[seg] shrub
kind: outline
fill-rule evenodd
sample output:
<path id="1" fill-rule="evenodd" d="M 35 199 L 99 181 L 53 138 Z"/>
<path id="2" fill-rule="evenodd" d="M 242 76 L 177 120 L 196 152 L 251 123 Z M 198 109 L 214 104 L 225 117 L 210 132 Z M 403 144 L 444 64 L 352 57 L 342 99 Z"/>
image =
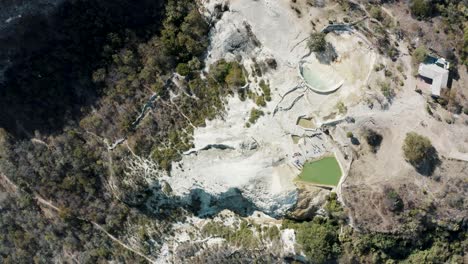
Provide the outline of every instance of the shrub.
<path id="1" fill-rule="evenodd" d="M 201 69 L 202 65 L 202 64 L 198 58 L 196 57 L 193 58 L 187 63 L 189 68 L 190 68 L 191 71 L 196 71 Z"/>
<path id="2" fill-rule="evenodd" d="M 223 59 L 220 60 L 210 65 L 210 74 L 216 81 L 220 83 L 224 83 L 225 81 L 225 79 L 229 72 L 229 63 L 228 63 Z"/>
<path id="3" fill-rule="evenodd" d="M 241 87 L 245 85 L 246 83 L 242 67 L 239 63 L 235 62 L 230 62 L 227 76 L 225 77 L 225 81 L 228 85 L 230 87 Z"/>
<path id="4" fill-rule="evenodd" d="M 297 243 L 300 245 L 301 249 L 312 263 L 333 263 L 333 260 L 337 258 L 341 253 L 341 248 L 338 235 L 339 233 L 339 225 L 334 221 L 320 217 L 315 217 L 313 221 L 309 222 L 295 223 L 288 221 L 283 221 L 283 228 L 291 228 L 295 230 L 296 238 Z"/>
<path id="5" fill-rule="evenodd" d="M 354 137 L 353 133 L 349 131 L 350 132 L 347 132 L 346 136 L 348 137 L 346 138 L 350 138 Z"/>
<path id="6" fill-rule="evenodd" d="M 391 188 L 387 188 L 389 189 L 385 190 L 386 196 L 385 203 L 391 212 L 398 212 L 402 210 L 404 206 L 403 201 L 398 193 L 393 189 Z"/>
<path id="7" fill-rule="evenodd" d="M 330 193 L 326 198 L 327 201 L 324 207 L 325 210 L 327 214 L 330 219 L 335 219 L 342 223 L 346 218 L 346 214 L 342 206 L 338 200 L 337 194 L 334 192 L 330 192 Z"/>
<path id="8" fill-rule="evenodd" d="M 342 101 L 339 101 L 336 105 L 336 107 L 339 113 L 341 114 L 345 114 L 347 112 L 347 108 Z"/>
<path id="9" fill-rule="evenodd" d="M 382 20 L 383 16 L 382 18 L 382 13 L 380 7 L 376 6 L 372 6 L 372 7 L 369 12 L 371 17 L 378 20 Z"/>
<path id="10" fill-rule="evenodd" d="M 92 78 L 95 83 L 96 81 L 96 83 L 105 81 L 106 77 L 106 69 L 102 68 L 100 68 L 93 72 Z"/>
<path id="11" fill-rule="evenodd" d="M 387 69 L 385 69 L 384 74 L 386 77 L 391 77 L 393 74 L 391 70 Z"/>
<path id="12" fill-rule="evenodd" d="M 419 19 L 431 17 L 433 9 L 432 8 L 432 4 L 429 2 L 431 1 L 423 0 L 413 0 L 410 6 L 411 13 Z"/>
<path id="13" fill-rule="evenodd" d="M 425 160 L 430 159 L 434 149 L 431 142 L 428 138 L 418 134 L 414 132 L 409 132 L 411 133 L 407 133 L 404 143 L 403 148 L 405 159 L 413 165 L 419 165 L 425 161 Z"/>
<path id="14" fill-rule="evenodd" d="M 386 67 L 381 63 L 378 64 L 374 66 L 374 71 L 378 72 L 379 71 L 380 71 Z"/>
<path id="15" fill-rule="evenodd" d="M 317 33 L 312 33 L 308 41 L 308 45 L 309 49 L 313 52 L 321 52 L 325 51 L 327 43 L 325 39 L 326 34 L 324 33 L 319 32 Z"/>
<path id="16" fill-rule="evenodd" d="M 413 52 L 413 57 L 414 61 L 418 63 L 422 63 L 426 58 L 428 53 L 427 48 L 426 50 L 425 46 L 418 46 Z"/>
<path id="17" fill-rule="evenodd" d="M 266 102 L 265 101 L 264 96 L 258 96 L 256 100 L 257 101 L 255 101 L 258 106 L 262 107 L 266 106 Z"/>
<path id="18" fill-rule="evenodd" d="M 210 73 L 217 82 L 222 83 L 226 83 L 230 87 L 240 87 L 245 85 L 245 78 L 243 72 L 242 66 L 237 62 L 226 62 L 223 58 L 210 66 Z"/>
<path id="19" fill-rule="evenodd" d="M 394 95 L 394 92 L 392 88 L 391 87 L 389 82 L 382 82 L 378 85 L 380 85 L 380 89 L 382 93 L 387 99 L 391 99 Z"/>
<path id="20" fill-rule="evenodd" d="M 190 74 L 190 72 L 191 72 L 189 67 L 187 63 L 179 63 L 176 68 L 177 73 L 181 75 L 182 76 L 186 76 Z"/>
<path id="21" fill-rule="evenodd" d="M 260 88 L 262 89 L 263 93 L 264 96 L 266 101 L 271 101 L 271 90 L 268 84 L 266 84 L 264 80 L 261 80 L 259 84 Z"/>
<path id="22" fill-rule="evenodd" d="M 252 108 L 249 119 L 249 122 L 253 124 L 262 116 L 264 115 L 264 112 L 263 111 L 258 109 Z"/>

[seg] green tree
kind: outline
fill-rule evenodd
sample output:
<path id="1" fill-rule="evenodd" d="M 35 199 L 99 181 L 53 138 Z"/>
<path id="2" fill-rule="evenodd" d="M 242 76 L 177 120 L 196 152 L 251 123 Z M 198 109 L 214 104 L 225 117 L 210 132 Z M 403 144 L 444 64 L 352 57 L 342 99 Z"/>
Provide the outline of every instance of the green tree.
<path id="1" fill-rule="evenodd" d="M 426 0 L 413 0 L 410 5 L 411 13 L 418 18 L 422 19 L 423 18 L 427 18 L 431 16 L 432 14 L 433 9 L 433 5 L 430 1 Z"/>
<path id="2" fill-rule="evenodd" d="M 395 95 L 393 90 L 389 82 L 384 81 L 379 83 L 380 87 L 380 89 L 383 95 L 389 100 L 391 100 L 394 96 Z"/>
<path id="3" fill-rule="evenodd" d="M 326 47 L 327 43 L 325 39 L 326 34 L 321 32 L 316 32 L 318 33 L 312 33 L 308 41 L 308 45 L 309 49 L 313 52 L 322 52 L 326 50 Z"/>
<path id="4" fill-rule="evenodd" d="M 227 75 L 229 74 L 229 70 L 230 66 L 228 62 L 227 63 L 224 59 L 220 59 L 222 60 L 217 61 L 211 65 L 210 66 L 210 74 L 216 81 L 220 83 L 224 83 Z"/>
<path id="5" fill-rule="evenodd" d="M 418 46 L 413 52 L 412 56 L 415 62 L 420 63 L 422 63 L 426 58 L 428 54 L 428 52 L 425 46 Z"/>
<path id="6" fill-rule="evenodd" d="M 266 102 L 265 101 L 264 96 L 258 96 L 255 102 L 258 106 L 262 107 L 266 106 Z"/>
<path id="7" fill-rule="evenodd" d="M 176 68 L 177 73 L 181 75 L 182 76 L 186 76 L 190 74 L 191 70 L 188 65 L 187 63 L 179 63 Z"/>
<path id="8" fill-rule="evenodd" d="M 371 17 L 378 20 L 382 20 L 383 18 L 381 10 L 381 8 L 377 6 L 372 6 L 369 13 L 370 13 Z"/>
<path id="9" fill-rule="evenodd" d="M 407 133 L 404 141 L 403 148 L 404 155 L 407 161 L 414 165 L 418 165 L 425 161 L 425 160 L 430 159 L 434 149 L 431 142 L 428 138 L 418 134 L 414 132 Z"/>
<path id="10" fill-rule="evenodd" d="M 264 112 L 263 111 L 258 109 L 252 108 L 249 119 L 249 122 L 253 124 L 262 116 L 264 115 Z"/>
<path id="11" fill-rule="evenodd" d="M 293 228 L 296 232 L 296 240 L 307 257 L 311 263 L 326 263 L 335 259 L 341 254 L 341 248 L 338 237 L 339 226 L 336 222 L 326 218 L 319 217 L 315 217 L 312 222 L 294 223 L 287 221 L 283 222 L 284 228 Z"/>
<path id="12" fill-rule="evenodd" d="M 230 62 L 229 64 L 229 68 L 227 76 L 225 77 L 225 81 L 228 85 L 230 87 L 240 87 L 244 86 L 246 82 L 244 76 L 242 67 L 239 63 L 235 62 Z"/>

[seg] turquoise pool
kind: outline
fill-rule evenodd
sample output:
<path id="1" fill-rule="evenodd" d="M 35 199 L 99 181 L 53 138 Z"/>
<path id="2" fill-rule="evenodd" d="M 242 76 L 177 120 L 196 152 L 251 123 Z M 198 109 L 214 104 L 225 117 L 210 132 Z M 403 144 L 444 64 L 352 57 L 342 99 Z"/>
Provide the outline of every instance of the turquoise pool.
<path id="1" fill-rule="evenodd" d="M 304 80 L 308 85 L 312 89 L 317 92 L 327 93 L 332 92 L 336 90 L 343 84 L 343 80 L 338 76 L 330 66 L 315 64 L 305 63 L 300 66 L 300 72 Z"/>

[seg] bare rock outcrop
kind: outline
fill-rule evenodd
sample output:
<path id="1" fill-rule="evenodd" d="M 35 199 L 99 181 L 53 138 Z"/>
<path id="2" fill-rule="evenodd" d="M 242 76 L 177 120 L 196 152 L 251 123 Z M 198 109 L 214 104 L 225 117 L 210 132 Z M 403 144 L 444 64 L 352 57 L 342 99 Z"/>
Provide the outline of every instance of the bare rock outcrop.
<path id="1" fill-rule="evenodd" d="M 300 221 L 311 220 L 315 216 L 317 212 L 326 202 L 326 197 L 330 192 L 325 189 L 305 184 L 300 184 L 299 186 L 297 203 L 291 212 L 290 211 L 289 217 Z"/>

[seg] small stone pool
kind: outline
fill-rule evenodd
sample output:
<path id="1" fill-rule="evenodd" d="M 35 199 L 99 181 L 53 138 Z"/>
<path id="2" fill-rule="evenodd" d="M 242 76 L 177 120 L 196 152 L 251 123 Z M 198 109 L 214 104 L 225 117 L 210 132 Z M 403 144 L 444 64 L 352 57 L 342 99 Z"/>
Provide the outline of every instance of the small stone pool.
<path id="1" fill-rule="evenodd" d="M 302 172 L 298 176 L 299 180 L 322 186 L 328 186 L 333 187 L 337 186 L 340 180 L 342 173 L 340 166 L 337 160 L 334 156 L 327 156 L 313 161 L 307 162 L 304 164 Z"/>
<path id="2" fill-rule="evenodd" d="M 330 93 L 336 90 L 342 86 L 344 81 L 335 71 L 330 65 L 325 65 L 318 63 L 305 62 L 300 64 L 299 69 L 301 75 L 306 84 L 313 90 L 318 93 Z"/>
<path id="3" fill-rule="evenodd" d="M 291 137 L 293 141 L 294 144 L 298 144 L 300 139 L 301 139 L 301 137 L 297 135 L 291 135 Z"/>
<path id="4" fill-rule="evenodd" d="M 316 128 L 315 124 L 312 118 L 302 117 L 300 117 L 297 122 L 297 126 L 298 125 L 304 128 L 308 128 L 313 129 L 311 128 Z"/>

